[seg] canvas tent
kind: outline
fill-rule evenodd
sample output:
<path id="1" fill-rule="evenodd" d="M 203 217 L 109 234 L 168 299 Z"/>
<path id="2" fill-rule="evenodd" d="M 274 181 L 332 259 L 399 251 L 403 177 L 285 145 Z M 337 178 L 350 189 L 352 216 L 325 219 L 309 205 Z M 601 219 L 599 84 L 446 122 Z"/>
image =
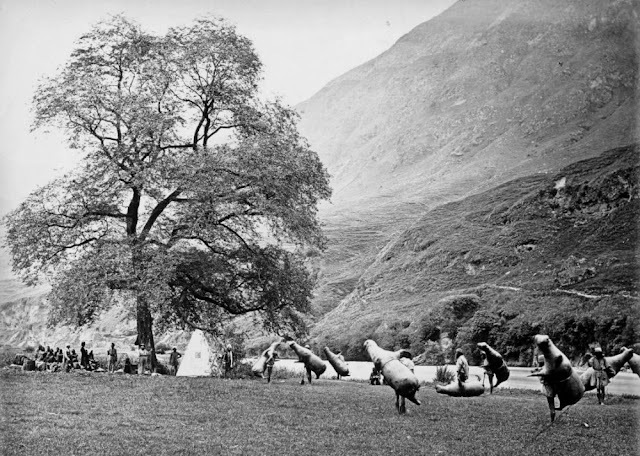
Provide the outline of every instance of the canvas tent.
<path id="1" fill-rule="evenodd" d="M 220 376 L 220 371 L 217 361 L 217 354 L 215 351 L 216 343 L 205 335 L 202 330 L 195 330 L 192 335 L 185 352 L 182 357 L 176 376 L 188 376 L 192 377 L 205 376 Z"/>

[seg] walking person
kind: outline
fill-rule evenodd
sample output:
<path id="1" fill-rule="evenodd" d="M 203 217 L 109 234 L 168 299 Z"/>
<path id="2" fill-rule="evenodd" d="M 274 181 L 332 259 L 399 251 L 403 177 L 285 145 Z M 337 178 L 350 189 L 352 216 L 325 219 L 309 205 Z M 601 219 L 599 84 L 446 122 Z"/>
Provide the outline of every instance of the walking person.
<path id="1" fill-rule="evenodd" d="M 115 343 L 111 342 L 111 348 L 107 350 L 108 364 L 108 372 L 110 373 L 114 373 L 116 369 L 117 359 L 117 351 L 115 347 Z"/>
<path id="2" fill-rule="evenodd" d="M 462 388 L 462 383 L 466 382 L 469 377 L 469 367 L 468 362 L 462 350 L 458 348 L 455 353 L 456 357 L 456 370 L 459 384 Z"/>
<path id="3" fill-rule="evenodd" d="M 169 364 L 170 370 L 170 374 L 175 376 L 177 373 L 178 368 L 179 364 L 179 359 L 182 355 L 178 353 L 176 347 L 174 347 L 170 355 Z"/>
<path id="4" fill-rule="evenodd" d="M 345 360 L 344 356 L 342 355 L 341 351 L 338 351 L 336 354 L 337 358 L 341 361 L 344 362 Z M 341 376 L 337 371 L 337 380 L 340 380 Z"/>
<path id="5" fill-rule="evenodd" d="M 490 394 L 492 394 L 494 384 L 493 380 L 494 378 L 494 374 L 491 368 L 490 368 L 488 360 L 485 352 L 481 351 L 480 353 L 482 361 L 481 365 L 484 371 L 483 376 L 482 385 L 484 388 L 485 377 L 488 377 L 490 386 Z"/>
<path id="6" fill-rule="evenodd" d="M 597 397 L 600 405 L 604 405 L 605 393 L 605 389 L 609 382 L 609 379 L 607 373 L 608 364 L 600 347 L 596 347 L 594 350 L 594 356 L 588 361 L 588 365 L 594 369 L 594 374 L 590 380 L 592 386 L 595 383 L 597 393 Z"/>
<path id="7" fill-rule="evenodd" d="M 276 360 L 278 356 L 277 352 L 273 351 L 272 355 L 268 358 L 265 364 L 267 373 L 267 380 L 269 384 L 270 382 L 273 368 Z"/>

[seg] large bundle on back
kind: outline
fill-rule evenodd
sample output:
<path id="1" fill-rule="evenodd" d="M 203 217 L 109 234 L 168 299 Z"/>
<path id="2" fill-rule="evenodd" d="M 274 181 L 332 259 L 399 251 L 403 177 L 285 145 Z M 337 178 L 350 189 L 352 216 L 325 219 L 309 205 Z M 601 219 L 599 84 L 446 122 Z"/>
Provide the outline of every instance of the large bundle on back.
<path id="1" fill-rule="evenodd" d="M 324 352 L 327 359 L 334 369 L 338 375 L 343 376 L 350 376 L 349 369 L 348 365 L 342 357 L 332 352 L 328 347 L 324 347 Z"/>

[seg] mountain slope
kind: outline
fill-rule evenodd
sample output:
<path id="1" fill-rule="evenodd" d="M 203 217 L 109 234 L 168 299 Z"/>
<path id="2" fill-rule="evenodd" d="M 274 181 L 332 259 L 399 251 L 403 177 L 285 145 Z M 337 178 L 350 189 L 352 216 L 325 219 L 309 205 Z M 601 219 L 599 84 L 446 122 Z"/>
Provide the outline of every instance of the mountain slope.
<path id="1" fill-rule="evenodd" d="M 316 314 L 321 316 L 347 296 L 381 250 L 421 215 L 439 205 L 494 188 L 514 178 L 554 172 L 572 162 L 599 155 L 602 151 L 637 142 L 638 132 L 636 85 L 638 61 L 638 1 L 566 0 L 474 0 L 457 3 L 437 17 L 416 27 L 382 55 L 335 79 L 312 98 L 298 106 L 302 117 L 300 127 L 331 172 L 334 189 L 333 203 L 323 207 L 321 213 L 330 243 L 319 267 L 319 283 L 314 303 Z"/>
<path id="2" fill-rule="evenodd" d="M 442 301 L 458 296 L 471 296 L 475 306 L 457 326 L 462 326 L 479 311 L 490 311 L 520 317 L 519 322 L 530 324 L 528 331 L 543 330 L 550 332 L 554 324 L 568 317 L 563 312 L 585 312 L 585 301 L 601 307 L 596 314 L 622 308 L 626 338 L 617 344 L 634 343 L 634 337 L 640 336 L 638 221 L 640 214 L 640 146 L 629 146 L 611 150 L 597 157 L 567 166 L 553 175 L 534 175 L 516 179 L 488 191 L 435 208 L 421 216 L 412 227 L 399 234 L 383 249 L 362 275 L 353 292 L 314 327 L 314 336 L 320 345 L 329 344 L 355 357 L 362 357 L 362 341 L 372 336 L 398 348 L 413 348 L 421 352 L 426 341 L 423 335 L 425 319 Z M 600 342 L 613 344 L 619 335 L 616 331 L 601 336 Z M 529 347 L 531 334 L 522 343 Z M 635 320 L 626 320 L 627 315 L 636 315 Z M 518 346 L 514 351 L 518 355 L 523 347 Z"/>
<path id="3" fill-rule="evenodd" d="M 444 202 L 499 184 L 515 176 L 557 169 L 568 162 L 590 157 L 607 148 L 628 144 L 636 138 L 635 92 L 638 1 L 571 0 L 559 2 L 552 0 L 476 0 L 457 3 L 439 16 L 415 28 L 382 55 L 336 79 L 298 108 L 302 114 L 301 130 L 318 151 L 333 176 L 335 205 L 387 197 L 409 200 Z"/>

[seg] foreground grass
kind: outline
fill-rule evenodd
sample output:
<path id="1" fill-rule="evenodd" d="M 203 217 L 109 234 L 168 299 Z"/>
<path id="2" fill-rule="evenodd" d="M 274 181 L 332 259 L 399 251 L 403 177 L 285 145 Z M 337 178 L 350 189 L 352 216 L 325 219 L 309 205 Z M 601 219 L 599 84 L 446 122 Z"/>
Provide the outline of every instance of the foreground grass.
<path id="1" fill-rule="evenodd" d="M 387 386 L 371 386 L 365 383 L 322 380 L 301 387 L 296 379 L 278 380 L 270 385 L 257 380 L 192 379 L 169 377 L 146 377 L 81 373 L 59 374 L 7 371 L 0 372 L 0 448 L 5 455 L 94 454 L 160 455 L 165 454 L 247 454 L 260 455 L 381 454 L 504 455 L 509 454 L 568 455 L 638 454 L 638 399 L 612 397 L 607 406 L 599 407 L 594 397 L 588 397 L 561 415 L 553 426 L 549 426 L 546 402 L 541 393 L 500 390 L 495 395 L 476 398 L 453 398 L 436 394 L 431 387 L 424 386 L 419 394 L 423 406 L 408 404 L 409 414 L 401 417 L 395 412 L 393 391 Z"/>

